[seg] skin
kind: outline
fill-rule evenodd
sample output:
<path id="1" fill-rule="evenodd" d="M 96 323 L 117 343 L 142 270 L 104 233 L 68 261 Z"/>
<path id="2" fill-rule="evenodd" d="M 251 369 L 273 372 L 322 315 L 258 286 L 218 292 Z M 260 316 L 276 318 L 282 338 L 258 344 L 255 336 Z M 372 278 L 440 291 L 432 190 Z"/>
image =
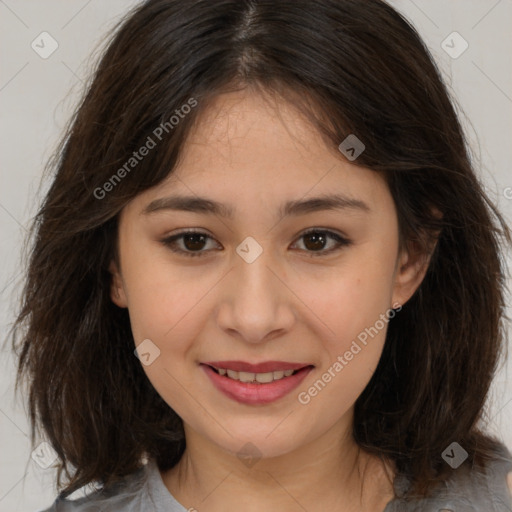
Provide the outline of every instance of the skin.
<path id="1" fill-rule="evenodd" d="M 297 393 L 308 390 L 366 328 L 373 326 L 383 313 L 406 302 L 422 282 L 429 258 L 411 250 L 399 251 L 397 217 L 394 203 L 383 177 L 325 146 L 317 132 L 287 102 L 272 102 L 249 90 L 217 96 L 189 137 L 178 166 L 165 182 L 140 194 L 121 211 L 119 229 L 120 266 L 112 262 L 112 300 L 119 306 L 128 308 L 136 345 L 149 338 L 161 354 L 143 369 L 159 394 L 184 421 L 187 449 L 177 466 L 162 474 L 163 483 L 183 506 L 211 512 L 278 510 L 289 512 L 329 510 L 381 512 L 392 498 L 393 466 L 359 450 L 351 435 L 354 403 L 375 371 L 384 345 L 387 324 L 306 406 L 298 402 Z M 299 388 L 276 402 L 265 405 L 238 404 L 215 389 L 198 363 L 216 360 L 242 360 L 254 363 L 269 360 L 299 362 L 316 366 Z M 231 206 L 237 212 L 232 219 L 205 213 L 162 210 L 145 215 L 141 212 L 153 200 L 177 193 L 207 197 Z M 280 218 L 277 211 L 283 202 L 335 192 L 364 201 L 371 210 L 327 210 Z M 175 245 L 185 251 L 203 251 L 203 256 L 189 257 L 174 252 L 160 240 L 186 228 L 194 228 L 211 236 L 203 246 L 178 240 Z M 351 244 L 326 253 L 339 245 L 328 236 L 318 251 L 303 232 L 311 227 L 332 231 L 351 240 Z M 248 235 L 254 238 L 264 251 L 253 263 L 246 263 L 235 250 Z M 248 441 L 259 450 L 254 464 L 249 467 L 236 455 Z"/>

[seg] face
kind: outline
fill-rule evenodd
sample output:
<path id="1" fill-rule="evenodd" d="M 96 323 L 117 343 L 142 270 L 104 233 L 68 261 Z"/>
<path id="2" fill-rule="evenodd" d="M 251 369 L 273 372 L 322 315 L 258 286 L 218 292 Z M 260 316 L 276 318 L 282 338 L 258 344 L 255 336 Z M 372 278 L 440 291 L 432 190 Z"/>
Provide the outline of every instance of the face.
<path id="1" fill-rule="evenodd" d="M 128 308 L 134 338 L 146 373 L 158 393 L 195 433 L 234 455 L 249 441 L 265 458 L 285 454 L 314 440 L 351 415 L 354 403 L 371 378 L 381 355 L 389 318 L 408 300 L 420 283 L 425 269 L 409 253 L 398 251 L 398 226 L 395 206 L 383 177 L 348 160 L 341 153 L 328 149 L 311 126 L 287 103 L 270 104 L 258 95 L 240 92 L 218 96 L 188 139 L 179 165 L 165 182 L 136 196 L 121 212 L 119 227 L 120 266 L 113 264 L 112 300 L 119 306 Z"/>

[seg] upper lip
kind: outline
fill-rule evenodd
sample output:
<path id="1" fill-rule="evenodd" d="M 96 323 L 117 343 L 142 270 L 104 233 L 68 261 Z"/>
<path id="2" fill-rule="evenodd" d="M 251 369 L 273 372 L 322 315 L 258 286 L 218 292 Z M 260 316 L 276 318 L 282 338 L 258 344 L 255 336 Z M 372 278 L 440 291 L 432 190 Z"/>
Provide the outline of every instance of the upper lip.
<path id="1" fill-rule="evenodd" d="M 313 365 L 306 363 L 296 363 L 280 361 L 267 361 L 255 364 L 242 361 L 211 361 L 202 363 L 217 368 L 241 372 L 258 373 L 264 373 L 282 370 L 290 370 L 288 369 L 296 370 Z"/>

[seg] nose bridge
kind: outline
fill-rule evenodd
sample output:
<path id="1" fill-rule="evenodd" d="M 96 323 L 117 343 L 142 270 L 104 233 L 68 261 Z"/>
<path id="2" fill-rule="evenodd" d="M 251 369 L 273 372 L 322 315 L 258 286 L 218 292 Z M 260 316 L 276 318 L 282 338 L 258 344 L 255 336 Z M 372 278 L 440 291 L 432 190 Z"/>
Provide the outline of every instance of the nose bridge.
<path id="1" fill-rule="evenodd" d="M 227 294 L 224 297 L 218 319 L 220 327 L 226 330 L 236 331 L 247 342 L 257 342 L 265 340 L 271 332 L 289 329 L 294 319 L 294 315 L 290 301 L 293 294 L 288 290 L 284 282 L 271 250 L 263 248 L 254 238 L 248 237 L 236 249 L 238 261 L 230 274 Z"/>

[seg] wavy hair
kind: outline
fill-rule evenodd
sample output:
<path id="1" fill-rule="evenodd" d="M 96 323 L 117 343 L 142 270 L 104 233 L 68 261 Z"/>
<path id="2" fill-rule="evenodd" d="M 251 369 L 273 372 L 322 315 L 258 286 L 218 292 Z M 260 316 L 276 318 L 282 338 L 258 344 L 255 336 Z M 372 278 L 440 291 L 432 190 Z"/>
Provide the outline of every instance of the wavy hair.
<path id="1" fill-rule="evenodd" d="M 53 179 L 31 227 L 24 289 L 12 332 L 12 346 L 19 360 L 16 386 L 26 385 L 32 436 L 40 429 L 59 455 L 57 484 L 66 495 L 87 484 L 99 481 L 105 488 L 141 467 L 145 457 L 154 457 L 162 471 L 175 465 L 186 448 L 182 421 L 154 390 L 135 355 L 128 313 L 111 301 L 109 263 L 117 258 L 118 213 L 135 195 L 162 182 L 176 166 L 186 137 L 212 99 L 222 93 L 246 88 L 287 100 L 313 124 L 332 151 L 350 134 L 355 134 L 367 147 L 356 163 L 385 175 L 397 209 L 401 244 L 417 244 L 427 252 L 435 232 L 438 236 L 426 276 L 413 296 L 389 324 L 384 350 L 375 373 L 355 404 L 353 435 L 360 448 L 394 461 L 398 470 L 410 476 L 421 495 L 450 471 L 440 455 L 451 442 L 458 441 L 470 455 L 465 464 L 486 464 L 500 441 L 486 434 L 480 426 L 489 389 L 505 345 L 505 265 L 500 253 L 503 245 L 512 243 L 509 228 L 480 183 L 452 99 L 432 56 L 411 24 L 383 0 L 147 0 L 130 11 L 112 34 L 49 168 Z M 131 157 L 162 126 L 160 143 L 122 179 L 112 181 Z M 192 98 L 198 103 L 174 125 L 170 121 Z"/>

